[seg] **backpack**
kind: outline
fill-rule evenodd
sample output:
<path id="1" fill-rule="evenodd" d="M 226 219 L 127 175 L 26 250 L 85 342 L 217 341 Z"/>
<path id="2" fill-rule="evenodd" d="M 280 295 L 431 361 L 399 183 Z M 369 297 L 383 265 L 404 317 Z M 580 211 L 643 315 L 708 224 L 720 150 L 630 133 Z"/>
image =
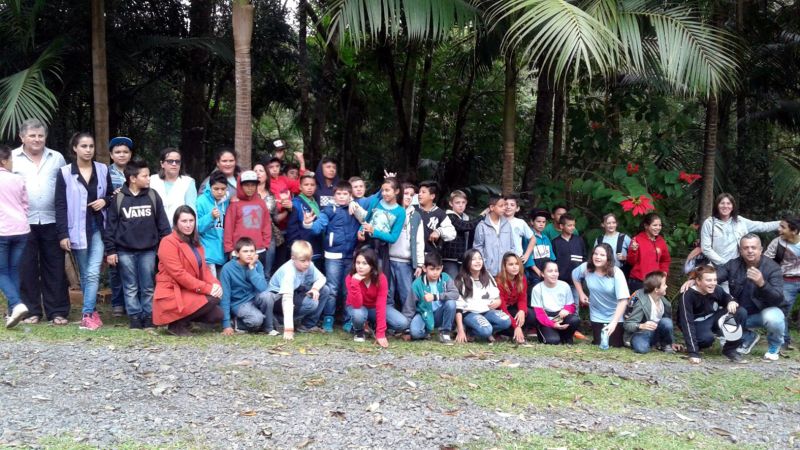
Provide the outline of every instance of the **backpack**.
<path id="1" fill-rule="evenodd" d="M 617 254 L 622 253 L 623 246 L 626 235 L 620 232 L 617 239 L 615 253 L 615 259 Z M 621 268 L 626 278 L 628 278 L 631 270 L 631 265 L 624 261 Z M 595 247 L 603 242 L 603 234 L 597 237 L 595 243 Z"/>
<path id="2" fill-rule="evenodd" d="M 117 192 L 115 195 L 115 199 L 117 214 L 119 215 L 124 197 L 124 194 L 121 192 Z M 152 189 L 148 189 L 147 194 L 151 201 L 154 209 L 157 207 L 156 194 Z M 154 216 L 155 218 L 155 213 Z"/>
<path id="3" fill-rule="evenodd" d="M 780 242 L 778 242 L 775 255 L 772 259 L 779 265 L 781 264 L 784 258 L 786 249 L 786 246 L 781 245 Z"/>

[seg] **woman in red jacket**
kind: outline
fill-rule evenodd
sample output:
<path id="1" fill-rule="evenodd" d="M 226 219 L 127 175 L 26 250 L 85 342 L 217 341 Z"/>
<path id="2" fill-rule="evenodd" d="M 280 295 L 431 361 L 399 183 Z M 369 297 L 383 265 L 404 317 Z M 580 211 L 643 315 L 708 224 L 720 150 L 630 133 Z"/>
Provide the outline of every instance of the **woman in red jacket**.
<path id="1" fill-rule="evenodd" d="M 661 237 L 662 223 L 660 217 L 654 213 L 648 213 L 642 220 L 639 233 L 633 238 L 629 247 L 627 260 L 631 267 L 628 283 L 630 292 L 635 292 L 643 287 L 643 279 L 651 272 L 658 270 L 668 274 L 671 260 L 666 241 Z"/>
<path id="2" fill-rule="evenodd" d="M 211 273 L 205 261 L 204 250 L 200 245 L 196 228 L 196 215 L 190 206 L 182 205 L 176 211 L 173 218 L 173 232 L 161 241 L 158 251 L 158 270 L 153 305 L 153 323 L 157 325 L 168 325 L 168 332 L 177 336 L 190 336 L 190 322 L 220 323 L 224 314 L 218 305 L 222 294 L 221 284 Z"/>
<path id="3" fill-rule="evenodd" d="M 523 327 L 532 328 L 534 316 L 530 314 L 528 307 L 527 288 L 527 282 L 522 269 L 523 265 L 521 259 L 513 252 L 504 253 L 500 270 L 496 278 L 496 283 L 500 293 L 501 304 L 500 309 L 511 317 L 511 327 L 508 331 L 513 330 L 513 337 L 516 342 L 521 344 L 525 342 L 525 335 Z"/>

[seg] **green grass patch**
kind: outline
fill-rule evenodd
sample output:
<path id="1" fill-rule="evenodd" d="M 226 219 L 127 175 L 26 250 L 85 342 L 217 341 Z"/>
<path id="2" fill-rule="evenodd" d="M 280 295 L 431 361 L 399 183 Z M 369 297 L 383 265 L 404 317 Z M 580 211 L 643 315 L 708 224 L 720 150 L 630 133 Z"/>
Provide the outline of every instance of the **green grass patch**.
<path id="1" fill-rule="evenodd" d="M 686 379 L 687 383 L 687 388 L 693 397 L 724 402 L 753 401 L 758 401 L 766 403 L 783 402 L 800 402 L 800 391 L 797 387 L 800 383 L 800 377 L 794 377 L 783 375 L 767 375 L 751 370 L 741 370 L 731 371 L 727 370 L 708 374 L 697 372 L 688 374 Z"/>
<path id="2" fill-rule="evenodd" d="M 196 440 L 191 441 L 175 441 L 168 444 L 162 444 L 156 445 L 140 443 L 133 441 L 126 441 L 114 444 L 113 448 L 120 450 L 169 450 L 192 449 L 205 449 L 210 448 L 207 443 Z M 58 436 L 49 436 L 41 438 L 38 443 L 43 449 L 64 450 L 93 450 L 102 447 L 85 442 L 70 434 Z"/>

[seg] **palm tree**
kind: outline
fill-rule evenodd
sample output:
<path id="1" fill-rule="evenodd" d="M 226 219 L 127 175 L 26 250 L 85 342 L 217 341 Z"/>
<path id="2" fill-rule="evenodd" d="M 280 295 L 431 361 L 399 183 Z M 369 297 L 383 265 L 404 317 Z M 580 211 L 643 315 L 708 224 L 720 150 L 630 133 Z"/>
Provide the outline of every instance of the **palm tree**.
<path id="1" fill-rule="evenodd" d="M 106 163 L 110 162 L 108 145 L 109 139 L 108 89 L 107 76 L 106 42 L 105 23 L 105 13 L 104 0 L 91 0 L 92 34 L 92 61 L 94 120 L 94 127 L 96 154 L 99 161 Z"/>
<path id="2" fill-rule="evenodd" d="M 254 21 L 254 6 L 247 0 L 234 0 L 232 6 L 235 61 L 236 108 L 235 131 L 235 148 L 239 158 L 239 162 L 243 167 L 250 168 L 252 156 L 252 125 L 251 102 L 251 61 L 250 52 Z"/>

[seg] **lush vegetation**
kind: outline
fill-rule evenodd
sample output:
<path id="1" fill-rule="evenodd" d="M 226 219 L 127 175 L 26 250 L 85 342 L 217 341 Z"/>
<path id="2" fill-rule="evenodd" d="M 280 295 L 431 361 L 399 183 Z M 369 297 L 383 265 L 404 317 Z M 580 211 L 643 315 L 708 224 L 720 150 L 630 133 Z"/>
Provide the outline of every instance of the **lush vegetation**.
<path id="1" fill-rule="evenodd" d="M 315 163 L 325 154 L 339 159 L 341 173 L 376 180 L 386 166 L 411 179 L 436 178 L 448 188 L 470 186 L 474 204 L 489 190 L 518 191 L 534 206 L 569 201 L 583 226 L 596 226 L 603 212 L 620 212 L 628 232 L 639 219 L 622 203 L 651 204 L 664 216 L 673 249 L 695 238 L 688 226 L 710 210 L 708 196 L 721 190 L 735 193 L 745 214 L 759 218 L 774 217 L 800 205 L 800 159 L 797 155 L 800 100 L 800 5 L 795 2 L 677 2 L 670 4 L 640 0 L 596 0 L 580 3 L 551 0 L 466 1 L 376 0 L 253 0 L 251 108 L 254 158 L 269 152 L 271 139 L 283 137 Z M 92 0 L 104 10 L 109 132 L 133 137 L 137 153 L 151 159 L 164 146 L 178 146 L 189 155 L 187 169 L 197 178 L 209 172 L 214 150 L 234 143 L 237 96 L 231 1 Z M 50 122 L 49 146 L 63 150 L 71 132 L 95 128 L 97 100 L 93 95 L 92 9 L 75 0 L 0 0 L 0 31 L 4 44 L 0 59 L 0 140 L 13 141 L 20 119 L 36 115 Z"/>

